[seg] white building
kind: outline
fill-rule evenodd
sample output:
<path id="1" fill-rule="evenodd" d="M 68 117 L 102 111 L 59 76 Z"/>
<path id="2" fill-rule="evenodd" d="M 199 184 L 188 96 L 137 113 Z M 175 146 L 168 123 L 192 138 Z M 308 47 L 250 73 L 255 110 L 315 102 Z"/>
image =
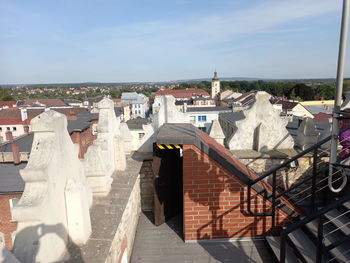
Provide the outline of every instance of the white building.
<path id="1" fill-rule="evenodd" d="M 131 117 L 134 118 L 138 117 L 145 118 L 148 113 L 149 109 L 149 101 L 148 97 L 143 94 L 139 94 L 135 92 L 123 92 L 121 98 L 122 103 L 127 102 L 131 104 Z"/>
<path id="2" fill-rule="evenodd" d="M 213 121 L 219 119 L 219 114 L 221 113 L 232 112 L 232 109 L 228 107 L 194 107 L 192 108 L 187 108 L 187 112 L 184 112 L 186 120 L 191 123 L 198 128 L 208 133 Z"/>

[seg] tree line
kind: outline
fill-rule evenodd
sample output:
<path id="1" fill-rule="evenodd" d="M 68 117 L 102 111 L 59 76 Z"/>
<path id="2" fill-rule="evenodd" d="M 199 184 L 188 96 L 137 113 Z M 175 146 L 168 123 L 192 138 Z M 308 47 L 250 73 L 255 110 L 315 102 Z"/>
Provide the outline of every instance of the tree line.
<path id="1" fill-rule="evenodd" d="M 251 91 L 256 90 L 261 91 L 265 91 L 270 94 L 277 97 L 285 97 L 289 99 L 297 100 L 301 101 L 308 100 L 321 100 L 319 99 L 329 100 L 334 99 L 335 83 L 330 81 L 324 82 L 318 82 L 302 83 L 298 81 L 267 81 L 259 80 L 257 81 L 221 81 L 221 90 L 230 90 L 242 93 Z M 201 81 L 203 82 L 182 83 L 175 89 L 183 89 L 190 88 L 205 89 L 210 95 L 211 82 L 207 81 Z M 344 84 L 344 93 L 350 89 L 350 81 L 345 79 Z"/>

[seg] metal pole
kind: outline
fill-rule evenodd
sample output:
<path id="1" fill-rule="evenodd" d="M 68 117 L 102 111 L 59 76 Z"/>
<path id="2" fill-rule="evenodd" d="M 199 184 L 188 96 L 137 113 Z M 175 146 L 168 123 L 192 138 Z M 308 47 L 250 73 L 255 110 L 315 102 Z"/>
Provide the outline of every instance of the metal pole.
<path id="1" fill-rule="evenodd" d="M 333 112 L 332 134 L 331 145 L 330 172 L 330 176 L 332 173 L 332 164 L 336 162 L 337 158 L 337 151 L 339 128 L 339 120 L 341 103 L 343 86 L 344 65 L 345 61 L 346 46 L 348 30 L 349 8 L 349 0 L 343 0 L 343 7 L 341 29 L 340 36 L 339 51 L 338 55 L 337 78 L 336 83 L 335 102 Z"/>

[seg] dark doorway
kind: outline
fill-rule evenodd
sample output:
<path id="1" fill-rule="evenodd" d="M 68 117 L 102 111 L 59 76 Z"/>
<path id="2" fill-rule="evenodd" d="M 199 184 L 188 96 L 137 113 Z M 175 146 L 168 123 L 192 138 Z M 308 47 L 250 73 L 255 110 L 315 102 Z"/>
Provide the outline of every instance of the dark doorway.
<path id="1" fill-rule="evenodd" d="M 161 150 L 155 143 L 154 148 L 153 168 L 154 178 L 154 216 L 156 225 L 160 225 L 175 217 L 183 219 L 183 160 L 181 150 L 181 148 L 172 147 L 172 149 L 165 148 Z"/>

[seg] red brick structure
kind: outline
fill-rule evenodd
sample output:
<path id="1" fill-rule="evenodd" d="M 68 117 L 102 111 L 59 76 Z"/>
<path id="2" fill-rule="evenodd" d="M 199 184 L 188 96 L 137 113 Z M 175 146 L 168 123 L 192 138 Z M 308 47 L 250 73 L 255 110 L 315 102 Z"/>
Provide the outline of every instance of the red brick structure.
<path id="1" fill-rule="evenodd" d="M 83 159 L 88 147 L 96 140 L 97 136 L 98 135 L 93 135 L 92 127 L 92 123 L 88 128 L 82 131 L 73 131 L 70 135 L 71 138 L 73 143 L 75 144 L 79 144 L 79 152 L 78 157 L 81 159 Z"/>
<path id="2" fill-rule="evenodd" d="M 256 237 L 264 235 L 271 230 L 271 217 L 256 217 L 249 214 L 247 208 L 247 185 L 195 146 L 191 145 L 183 145 L 183 152 L 184 206 L 184 236 L 185 240 L 215 239 L 218 238 L 235 238 Z M 270 202 L 265 199 L 260 195 L 256 195 L 256 191 L 253 191 L 250 195 L 255 196 L 252 203 L 252 207 L 255 212 L 268 212 L 270 207 Z M 277 224 L 278 225 L 282 224 L 288 216 L 285 212 L 279 210 Z"/>
<path id="3" fill-rule="evenodd" d="M 11 250 L 13 245 L 14 234 L 17 228 L 17 222 L 12 220 L 11 211 L 10 201 L 11 199 L 20 198 L 22 194 L 18 194 L 14 193 L 15 194 L 8 194 L 0 195 L 0 212 L 1 210 L 0 217 L 0 242 L 3 236 L 5 244 L 5 245 L 7 249 Z"/>
<path id="4" fill-rule="evenodd" d="M 262 236 L 272 231 L 272 217 L 252 216 L 247 209 L 247 183 L 258 176 L 236 158 L 223 146 L 219 144 L 205 133 L 187 124 L 166 124 L 161 129 L 157 137 L 157 143 L 166 144 L 164 143 L 182 144 L 183 166 L 183 234 L 186 241 L 190 240 L 244 238 L 252 238 Z M 281 209 L 276 208 L 276 229 L 295 220 L 288 213 L 292 211 L 302 214 L 300 210 L 287 200 L 282 198 L 285 208 Z M 271 212 L 271 202 L 252 188 L 251 197 L 252 195 L 251 209 L 254 213 Z M 271 186 L 265 182 L 259 187 L 270 190 Z"/>

